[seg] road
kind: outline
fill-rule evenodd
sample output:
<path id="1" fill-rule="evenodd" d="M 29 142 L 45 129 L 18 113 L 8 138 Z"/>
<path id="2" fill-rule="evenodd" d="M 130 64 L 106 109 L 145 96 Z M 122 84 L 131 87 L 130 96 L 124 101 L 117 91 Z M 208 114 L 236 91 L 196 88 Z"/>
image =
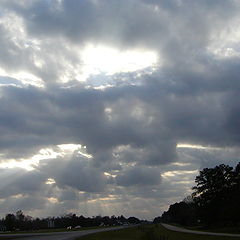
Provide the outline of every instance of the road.
<path id="1" fill-rule="evenodd" d="M 191 233 L 196 234 L 207 235 L 222 236 L 235 237 L 239 237 L 240 239 L 240 234 L 234 234 L 222 233 L 206 232 L 198 231 L 190 230 L 174 226 L 168 224 L 164 224 L 162 223 L 163 226 L 168 229 L 174 231 L 180 232 Z"/>
<path id="2" fill-rule="evenodd" d="M 43 233 L 39 233 L 19 234 L 2 234 L 0 235 L 0 239 L 4 237 L 13 237 L 10 239 L 15 240 L 74 240 L 78 237 L 79 237 L 90 234 L 107 231 L 117 230 L 121 229 L 126 228 L 126 226 L 122 226 L 120 227 L 106 228 L 100 229 L 96 229 L 77 231 L 59 232 Z"/>

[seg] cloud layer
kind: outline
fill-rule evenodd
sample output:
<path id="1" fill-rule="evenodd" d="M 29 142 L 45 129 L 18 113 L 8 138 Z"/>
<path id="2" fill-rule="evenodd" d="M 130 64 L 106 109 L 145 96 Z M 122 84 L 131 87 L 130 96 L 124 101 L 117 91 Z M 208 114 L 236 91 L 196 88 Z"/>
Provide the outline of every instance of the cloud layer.
<path id="1" fill-rule="evenodd" d="M 239 3 L 233 0 L 217 1 L 145 0 L 111 1 L 99 0 L 8 1 L 2 0 L 0 14 L 0 128 L 1 132 L 0 145 L 1 182 L 0 189 L 1 212 L 5 213 L 21 209 L 32 215 L 44 216 L 74 211 L 80 214 L 93 215 L 100 214 L 122 214 L 148 218 L 158 215 L 172 202 L 180 200 L 190 193 L 196 176 L 200 168 L 223 163 L 234 165 L 239 161 L 239 117 L 240 111 L 238 102 L 240 61 L 239 60 Z M 103 71 L 96 73 L 89 72 L 84 78 L 85 65 L 83 52 L 89 46 L 110 48 L 125 53 L 153 51 L 158 57 L 158 62 L 148 68 L 109 74 Z M 102 54 L 102 62 L 107 57 Z"/>

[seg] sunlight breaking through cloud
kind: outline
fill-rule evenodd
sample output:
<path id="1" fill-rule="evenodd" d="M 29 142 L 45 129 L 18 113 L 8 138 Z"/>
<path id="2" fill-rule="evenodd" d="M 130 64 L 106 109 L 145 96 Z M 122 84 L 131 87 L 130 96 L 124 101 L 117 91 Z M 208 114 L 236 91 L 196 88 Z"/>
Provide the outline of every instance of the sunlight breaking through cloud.
<path id="1" fill-rule="evenodd" d="M 73 144 L 69 143 L 71 144 L 64 144 L 58 145 L 54 147 L 50 147 L 39 150 L 39 152 L 28 159 L 20 159 L 18 160 L 10 159 L 6 161 L 0 163 L 0 168 L 17 168 L 15 167 L 26 169 L 24 170 L 33 171 L 37 167 L 42 160 L 55 159 L 59 157 L 66 157 L 67 155 L 71 155 L 70 156 L 76 152 L 82 156 L 86 157 L 87 158 L 92 158 L 92 155 L 88 154 L 86 151 L 86 146 L 83 146 L 79 144 Z M 4 155 L 2 155 L 2 158 L 4 158 Z"/>
<path id="2" fill-rule="evenodd" d="M 91 0 L 72 1 L 66 0 L 0 0 L 0 133 L 0 199 L 1 203 L 0 212 L 4 215 L 18 207 L 32 215 L 46 216 L 73 211 L 83 214 L 129 214 L 149 219 L 160 214 L 172 203 L 183 199 L 190 191 L 199 170 L 215 166 L 222 163 L 235 167 L 240 155 L 239 132 L 240 107 L 238 102 L 239 88 L 240 50 L 239 46 L 240 32 L 240 2 L 235 0 L 208 1 L 152 0 L 133 0 L 125 1 Z"/>
<path id="3" fill-rule="evenodd" d="M 84 79 L 87 79 L 89 76 L 94 75 L 102 74 L 111 75 L 118 73 L 128 72 L 132 72 L 146 68 L 155 66 L 158 62 L 157 54 L 152 51 L 141 50 L 134 50 L 124 51 L 104 46 L 97 46 L 89 45 L 84 49 L 80 53 L 83 62 L 82 75 Z"/>

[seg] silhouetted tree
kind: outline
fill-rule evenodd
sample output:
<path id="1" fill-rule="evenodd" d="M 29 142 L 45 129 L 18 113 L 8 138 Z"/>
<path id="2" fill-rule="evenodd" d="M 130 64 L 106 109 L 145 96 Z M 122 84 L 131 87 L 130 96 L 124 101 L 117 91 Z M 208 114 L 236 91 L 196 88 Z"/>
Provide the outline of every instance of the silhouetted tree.
<path id="1" fill-rule="evenodd" d="M 240 164 L 239 162 L 235 168 L 222 164 L 213 168 L 205 168 L 201 170 L 195 180 L 196 184 L 193 188 L 193 194 L 184 199 L 182 202 L 170 205 L 169 210 L 163 213 L 161 218 L 154 218 L 155 222 L 161 221 L 168 222 L 173 222 L 186 225 L 197 223 L 204 224 L 208 226 L 225 225 L 235 225 L 240 223 L 239 215 L 240 217 Z"/>
<path id="2" fill-rule="evenodd" d="M 213 168 L 206 168 L 202 170 L 195 180 L 197 184 L 193 189 L 193 199 L 197 207 L 199 217 L 201 221 L 209 225 L 226 222 L 229 221 L 228 217 L 231 206 L 229 206 L 231 199 L 231 195 L 235 184 L 236 174 L 233 169 L 233 168 L 227 165 L 222 164 Z"/>
<path id="3" fill-rule="evenodd" d="M 162 217 L 158 216 L 160 217 L 155 217 L 153 221 L 154 224 L 157 224 L 162 222 L 162 220 L 163 222 Z"/>
<path id="4" fill-rule="evenodd" d="M 19 209 L 14 216 L 14 214 L 7 214 L 5 218 L 0 222 L 1 224 L 6 226 L 9 231 L 20 229 L 18 230 L 27 230 L 44 229 L 48 228 L 49 221 L 54 222 L 54 226 L 57 228 L 66 228 L 71 225 L 73 228 L 77 226 L 88 227 L 99 226 L 103 224 L 111 226 L 115 225 L 119 225 L 126 222 L 134 223 L 138 223 L 140 220 L 134 217 L 131 217 L 127 219 L 122 215 L 118 217 L 113 216 L 111 217 L 107 216 L 101 217 L 103 216 L 93 216 L 92 218 L 88 217 L 86 219 L 83 215 L 79 216 L 73 213 L 70 213 L 60 217 L 50 217 L 41 219 L 37 218 L 35 219 L 29 216 L 25 216 L 23 212 Z"/>
<path id="5" fill-rule="evenodd" d="M 127 219 L 128 223 L 133 224 L 139 224 L 140 222 L 140 220 L 138 218 L 134 217 L 130 217 Z"/>
<path id="6" fill-rule="evenodd" d="M 194 203 L 187 203 L 183 201 L 178 203 L 177 203 L 170 205 L 170 206 L 168 211 L 163 213 L 161 219 L 163 222 L 167 222 L 176 223 L 183 225 L 192 225 L 196 223 L 196 213 Z M 158 219 L 154 220 L 157 221 L 157 220 Z"/>
<path id="7" fill-rule="evenodd" d="M 16 218 L 14 214 L 7 214 L 5 218 L 4 223 L 7 229 L 7 230 L 11 231 L 15 229 L 16 227 Z"/>

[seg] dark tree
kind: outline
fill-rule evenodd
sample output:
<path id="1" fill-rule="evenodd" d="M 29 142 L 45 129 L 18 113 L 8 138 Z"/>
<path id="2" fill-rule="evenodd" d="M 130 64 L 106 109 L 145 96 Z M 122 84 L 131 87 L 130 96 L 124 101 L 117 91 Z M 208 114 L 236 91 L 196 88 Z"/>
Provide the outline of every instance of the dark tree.
<path id="1" fill-rule="evenodd" d="M 111 217 L 107 216 L 101 217 L 103 216 L 93 216 L 92 218 L 88 217 L 86 219 L 83 215 L 79 216 L 73 213 L 70 213 L 60 217 L 50 217 L 41 219 L 37 218 L 35 219 L 29 216 L 25 216 L 20 209 L 16 214 L 17 215 L 11 214 L 7 214 L 5 218 L 0 222 L 2 225 L 7 227 L 7 230 L 29 230 L 44 229 L 49 228 L 49 222 L 54 222 L 53 227 L 58 228 L 66 228 L 70 226 L 73 228 L 85 227 L 102 226 L 106 226 L 121 225 L 128 222 L 133 223 L 138 223 L 141 221 L 135 217 L 131 217 L 127 219 L 122 215 L 118 217 L 114 216 Z"/>
<path id="2" fill-rule="evenodd" d="M 11 231 L 15 229 L 16 223 L 16 218 L 14 214 L 7 214 L 5 218 L 5 219 L 4 223 L 7 229 L 7 230 Z"/>
<path id="3" fill-rule="evenodd" d="M 172 223 L 177 223 L 183 225 L 191 225 L 195 224 L 196 220 L 196 216 L 194 203 L 187 203 L 183 201 L 182 202 L 176 203 L 170 206 L 168 211 L 163 213 L 160 221 Z M 159 220 L 160 219 L 156 219 L 155 221 Z"/>
<path id="4" fill-rule="evenodd" d="M 158 216 L 160 217 L 155 217 L 153 221 L 154 224 L 157 224 L 162 222 L 162 217 Z"/>
<path id="5" fill-rule="evenodd" d="M 139 224 L 140 222 L 140 220 L 138 218 L 134 217 L 130 217 L 127 219 L 128 223 L 133 224 Z"/>
<path id="6" fill-rule="evenodd" d="M 185 198 L 183 202 L 177 203 L 170 205 L 169 210 L 163 213 L 161 218 L 155 218 L 155 222 L 159 221 L 177 223 L 184 225 L 196 224 L 205 225 L 209 227 L 214 226 L 239 225 L 240 221 L 239 217 L 240 215 L 240 164 L 239 162 L 235 168 L 222 164 L 213 168 L 204 168 L 195 179 L 196 184 L 193 188 L 193 193 L 191 197 Z"/>
<path id="7" fill-rule="evenodd" d="M 206 168 L 202 170 L 195 180 L 197 184 L 193 189 L 194 190 L 193 194 L 193 198 L 198 210 L 200 220 L 208 225 L 215 225 L 224 221 L 228 221 L 229 207 L 228 205 L 230 202 L 232 192 L 232 188 L 235 184 L 235 174 L 232 167 L 223 164 L 212 168 Z"/>

